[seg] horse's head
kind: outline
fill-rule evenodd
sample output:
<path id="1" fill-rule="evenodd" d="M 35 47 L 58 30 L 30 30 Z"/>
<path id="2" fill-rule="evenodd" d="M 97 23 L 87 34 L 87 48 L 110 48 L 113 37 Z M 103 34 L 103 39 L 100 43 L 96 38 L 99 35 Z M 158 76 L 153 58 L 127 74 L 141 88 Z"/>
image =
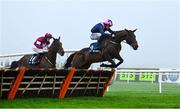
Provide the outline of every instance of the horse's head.
<path id="1" fill-rule="evenodd" d="M 57 53 L 59 53 L 62 57 L 64 54 L 64 50 L 62 46 L 62 43 L 60 41 L 60 36 L 58 39 L 54 38 L 52 39 L 54 39 L 53 43 L 52 43 L 50 48 L 51 48 L 57 51 Z"/>
<path id="2" fill-rule="evenodd" d="M 125 29 L 124 31 L 126 32 L 125 39 L 128 44 L 132 47 L 133 47 L 134 50 L 137 50 L 138 49 L 138 45 L 135 34 L 133 33 L 138 29 L 133 30 L 129 30 Z"/>

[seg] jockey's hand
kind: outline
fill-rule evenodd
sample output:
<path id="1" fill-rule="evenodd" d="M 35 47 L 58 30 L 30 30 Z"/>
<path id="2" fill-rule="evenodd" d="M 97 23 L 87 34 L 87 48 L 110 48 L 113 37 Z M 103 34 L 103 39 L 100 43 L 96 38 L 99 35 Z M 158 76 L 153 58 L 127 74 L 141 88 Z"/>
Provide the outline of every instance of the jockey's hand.
<path id="1" fill-rule="evenodd" d="M 44 48 L 43 49 L 44 52 L 48 52 L 48 48 L 46 47 Z"/>

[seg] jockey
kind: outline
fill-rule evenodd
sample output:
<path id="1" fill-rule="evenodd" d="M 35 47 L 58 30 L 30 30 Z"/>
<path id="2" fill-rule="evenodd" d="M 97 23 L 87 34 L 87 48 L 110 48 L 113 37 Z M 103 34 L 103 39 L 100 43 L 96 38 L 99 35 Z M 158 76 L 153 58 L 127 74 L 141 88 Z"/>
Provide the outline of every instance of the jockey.
<path id="1" fill-rule="evenodd" d="M 50 44 L 50 40 L 52 37 L 53 36 L 49 33 L 46 33 L 45 36 L 42 36 L 38 37 L 34 43 L 33 51 L 34 51 L 39 54 L 37 54 L 37 55 L 32 57 L 30 60 L 31 62 L 35 62 L 33 63 L 35 64 L 39 63 L 44 53 L 44 52 L 48 52 L 48 49 Z"/>
<path id="2" fill-rule="evenodd" d="M 92 40 L 98 40 L 98 43 L 95 43 L 99 46 L 97 48 L 101 49 L 100 45 L 102 44 L 100 44 L 103 39 L 109 36 L 114 36 L 112 35 L 116 33 L 109 28 L 113 26 L 113 24 L 112 20 L 108 19 L 105 20 L 95 25 L 91 30 L 92 33 L 90 37 Z M 94 47 L 92 48 L 90 44 L 90 48 L 92 51 Z M 107 30 L 109 33 L 105 33 Z M 110 32 L 112 34 L 109 34 Z"/>

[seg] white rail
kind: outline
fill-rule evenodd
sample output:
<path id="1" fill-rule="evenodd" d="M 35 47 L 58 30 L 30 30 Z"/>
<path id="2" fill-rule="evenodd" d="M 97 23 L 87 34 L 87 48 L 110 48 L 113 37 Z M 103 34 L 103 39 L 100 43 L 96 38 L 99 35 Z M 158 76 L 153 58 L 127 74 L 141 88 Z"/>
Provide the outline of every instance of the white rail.
<path id="1" fill-rule="evenodd" d="M 168 73 L 175 74 L 175 72 L 178 77 L 178 81 L 177 82 L 180 83 L 180 69 L 161 69 L 157 70 L 159 69 L 155 70 L 133 70 L 129 69 L 131 70 L 125 69 L 121 69 L 123 70 L 118 70 L 116 71 L 116 75 L 115 80 L 117 76 L 117 75 L 121 75 L 122 73 L 122 72 L 126 74 L 127 74 L 128 80 L 127 78 L 127 83 L 129 83 L 130 79 L 130 75 L 132 72 L 136 74 L 134 75 L 139 75 L 141 73 L 156 73 L 156 75 L 158 75 L 159 90 L 159 93 L 162 93 L 162 83 L 165 82 L 161 80 L 163 80 L 163 77 L 162 76 L 167 74 L 165 73 Z M 154 80 L 152 77 L 152 82 L 153 84 L 153 80 Z M 171 82 L 171 83 L 175 83 L 176 82 Z"/>
<path id="2" fill-rule="evenodd" d="M 0 67 L 9 67 L 12 62 L 12 61 L 16 61 L 20 59 L 22 56 L 35 53 L 36 52 L 27 52 L 25 53 L 19 53 L 4 55 L 0 55 Z M 69 51 L 65 51 L 65 55 L 63 56 L 61 56 L 57 55 L 57 60 L 56 61 L 57 65 L 55 66 L 60 67 L 64 64 L 64 63 L 68 56 L 72 53 L 76 52 L 78 50 L 67 50 Z"/>

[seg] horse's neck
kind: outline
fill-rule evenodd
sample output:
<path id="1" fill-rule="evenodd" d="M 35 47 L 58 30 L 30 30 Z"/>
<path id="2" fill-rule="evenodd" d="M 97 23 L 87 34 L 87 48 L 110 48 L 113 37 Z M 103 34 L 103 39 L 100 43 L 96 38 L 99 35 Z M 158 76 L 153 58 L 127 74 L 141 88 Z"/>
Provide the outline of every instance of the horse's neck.
<path id="1" fill-rule="evenodd" d="M 108 42 L 116 44 L 120 44 L 120 42 L 122 42 L 124 40 L 122 36 L 122 38 L 111 37 L 111 38 L 106 39 L 105 42 Z"/>
<path id="2" fill-rule="evenodd" d="M 46 55 L 50 62 L 54 65 L 56 64 L 56 60 L 57 52 L 55 52 L 55 49 L 54 51 L 51 47 L 47 53 L 47 55 Z"/>
<path id="3" fill-rule="evenodd" d="M 105 40 L 104 45 L 104 51 L 103 49 L 102 54 L 106 54 L 105 55 L 110 53 L 111 55 L 112 51 L 114 53 L 115 52 L 119 52 L 121 49 L 121 43 L 115 42 L 117 41 L 113 38 L 108 38 L 110 39 Z"/>
<path id="4" fill-rule="evenodd" d="M 120 42 L 122 41 L 117 41 L 115 38 L 111 37 L 107 39 L 106 39 L 104 43 L 104 45 L 109 46 L 110 43 L 110 47 L 111 46 L 115 48 L 121 48 L 121 43 Z"/>
<path id="5" fill-rule="evenodd" d="M 122 32 L 117 33 L 115 37 L 114 36 L 113 41 L 117 42 L 118 43 L 123 42 L 121 41 L 125 40 L 125 36 L 128 34 L 124 31 L 120 31 Z"/>

